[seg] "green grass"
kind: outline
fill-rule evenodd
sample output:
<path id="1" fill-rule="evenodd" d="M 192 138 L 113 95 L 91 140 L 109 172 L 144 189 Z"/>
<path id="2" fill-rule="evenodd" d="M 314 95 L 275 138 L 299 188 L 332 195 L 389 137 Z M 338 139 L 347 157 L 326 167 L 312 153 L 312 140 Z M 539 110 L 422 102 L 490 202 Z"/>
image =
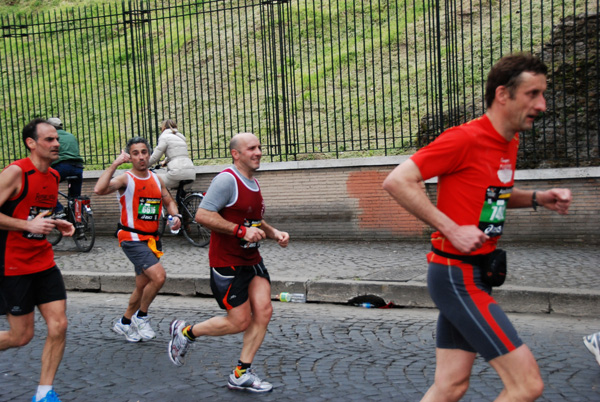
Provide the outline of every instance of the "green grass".
<path id="1" fill-rule="evenodd" d="M 267 8 L 242 9 L 243 0 L 189 3 L 180 1 L 135 3 L 153 9 L 150 23 L 124 27 L 120 1 L 16 1 L 0 3 L 0 16 L 5 22 L 52 23 L 29 28 L 29 32 L 45 32 L 32 37 L 4 39 L 0 45 L 0 117 L 14 134 L 33 116 L 61 115 L 68 129 L 79 136 L 88 166 L 102 166 L 111 162 L 131 135 L 143 135 L 156 140 L 159 121 L 174 117 L 189 140 L 193 158 L 198 165 L 212 159 L 227 159 L 227 140 L 238 131 L 252 131 L 261 136 L 267 154 L 277 158 L 278 146 L 290 146 L 290 158 L 355 157 L 408 152 L 418 145 L 417 134 L 425 128 L 425 117 L 435 117 L 441 96 L 444 110 L 459 110 L 468 117 L 481 112 L 482 84 L 490 65 L 511 48 L 531 47 L 535 53 L 550 39 L 551 27 L 559 21 L 564 9 L 550 10 L 543 0 L 524 2 L 518 15 L 510 1 L 450 2 L 456 9 L 440 9 L 441 21 L 447 21 L 446 13 L 452 17 L 450 36 L 442 29 L 440 54 L 444 69 L 458 69 L 450 81 L 444 71 L 441 77 L 442 89 L 431 63 L 439 57 L 429 49 L 436 37 L 430 18 L 435 15 L 428 2 L 339 0 L 335 1 L 291 0 L 284 9 L 285 35 L 290 39 L 282 55 L 278 37 L 272 45 L 276 50 L 275 69 L 265 72 L 265 61 L 270 62 L 263 46 L 271 27 Z M 274 104 L 284 99 L 283 84 L 292 119 L 289 133 L 273 131 Z M 4 162 L 23 156 L 20 140 L 0 139 Z M 583 2 L 565 1 L 566 15 L 584 12 Z M 215 11 L 217 6 L 231 6 L 239 11 Z M 276 79 L 279 92 L 266 94 Z M 167 10 L 163 5 L 182 6 Z M 113 16 L 100 18 L 109 11 Z M 466 110 L 474 102 L 475 110 Z"/>

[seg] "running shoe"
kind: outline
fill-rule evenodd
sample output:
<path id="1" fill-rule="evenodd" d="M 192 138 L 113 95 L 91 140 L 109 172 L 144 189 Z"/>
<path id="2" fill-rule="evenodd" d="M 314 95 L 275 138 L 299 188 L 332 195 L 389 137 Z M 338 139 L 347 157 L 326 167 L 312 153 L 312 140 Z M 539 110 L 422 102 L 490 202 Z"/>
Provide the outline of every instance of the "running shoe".
<path id="1" fill-rule="evenodd" d="M 243 375 L 236 379 L 235 370 L 230 374 L 228 382 L 228 388 L 234 390 L 240 390 L 253 392 L 257 393 L 270 392 L 273 388 L 271 383 L 262 380 L 254 373 L 253 368 L 249 368 Z"/>
<path id="2" fill-rule="evenodd" d="M 186 325 L 185 321 L 181 320 L 173 320 L 170 325 L 170 331 L 171 339 L 168 345 L 168 351 L 170 360 L 177 366 L 182 366 L 186 363 L 184 359 L 191 342 L 184 336 L 182 332 Z"/>
<path id="3" fill-rule="evenodd" d="M 113 331 L 119 334 L 124 335 L 127 341 L 132 342 L 139 342 L 141 339 L 141 337 L 133 326 L 134 325 L 126 325 L 121 322 L 121 318 L 113 325 Z"/>
<path id="4" fill-rule="evenodd" d="M 37 402 L 61 402 L 58 396 L 54 390 L 50 390 L 46 395 L 46 396 L 39 401 Z M 36 397 L 35 394 L 32 398 L 32 402 L 36 402 Z"/>
<path id="5" fill-rule="evenodd" d="M 583 339 L 585 345 L 590 352 L 595 355 L 598 364 L 600 364 L 600 332 L 594 334 L 586 336 Z"/>
<path id="6" fill-rule="evenodd" d="M 132 321 L 131 325 L 137 332 L 143 341 L 150 340 L 156 338 L 156 334 L 151 327 L 150 322 L 150 316 L 141 317 L 137 317 L 137 312 L 132 316 L 131 321 Z"/>

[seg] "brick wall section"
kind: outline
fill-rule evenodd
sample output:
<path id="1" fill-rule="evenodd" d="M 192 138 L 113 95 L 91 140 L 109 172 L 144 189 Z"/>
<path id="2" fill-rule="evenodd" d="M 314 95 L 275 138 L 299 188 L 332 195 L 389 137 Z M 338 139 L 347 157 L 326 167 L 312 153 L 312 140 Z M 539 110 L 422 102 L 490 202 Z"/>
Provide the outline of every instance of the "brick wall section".
<path id="1" fill-rule="evenodd" d="M 287 231 L 295 238 L 341 240 L 422 240 L 428 238 L 431 229 L 401 208 L 380 186 L 384 178 L 403 158 L 388 157 L 366 166 L 358 162 L 344 164 L 344 160 L 331 163 L 312 164 L 299 162 L 289 163 L 264 163 L 258 175 L 266 205 L 265 219 L 279 229 Z M 503 241 L 540 241 L 589 242 L 600 243 L 598 231 L 600 224 L 600 168 L 589 168 L 592 170 L 579 169 L 574 176 L 572 169 L 554 169 L 550 171 L 529 171 L 517 176 L 516 185 L 525 189 L 544 189 L 552 187 L 568 187 L 573 191 L 574 199 L 570 214 L 563 217 L 539 207 L 537 213 L 530 209 L 509 210 Z M 112 233 L 118 219 L 118 203 L 115 194 L 101 197 L 95 195 L 91 196 L 96 224 L 100 233 Z M 223 167 L 198 167 L 197 179 L 192 188 L 205 190 L 216 173 Z M 100 172 L 87 172 L 82 193 L 93 194 L 93 187 Z M 436 181 L 426 183 L 426 190 L 433 203 L 436 198 Z"/>

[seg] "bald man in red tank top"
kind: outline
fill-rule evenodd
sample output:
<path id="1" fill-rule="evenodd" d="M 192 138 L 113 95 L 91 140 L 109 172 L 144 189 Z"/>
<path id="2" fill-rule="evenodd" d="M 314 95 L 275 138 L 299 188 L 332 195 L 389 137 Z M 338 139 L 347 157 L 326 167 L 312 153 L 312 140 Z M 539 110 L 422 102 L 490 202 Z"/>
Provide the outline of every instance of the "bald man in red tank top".
<path id="1" fill-rule="evenodd" d="M 230 151 L 234 162 L 233 166 L 222 171 L 213 181 L 196 214 L 196 220 L 212 230 L 209 252 L 209 261 L 211 268 L 211 290 L 220 307 L 227 311 L 227 315 L 215 317 L 194 325 L 187 325 L 183 320 L 173 320 L 170 327 L 171 337 L 168 348 L 170 360 L 177 366 L 183 365 L 187 347 L 199 337 L 219 336 L 244 332 L 242 349 L 238 363 L 229 376 L 227 385 L 231 389 L 258 393 L 272 391 L 272 384 L 260 379 L 250 366 L 263 340 L 272 314 L 270 278 L 258 249 L 261 240 L 268 238 L 275 240 L 282 247 L 287 247 L 289 240 L 288 233 L 275 229 L 264 220 L 264 204 L 258 182 L 253 176 L 259 167 L 262 154 L 260 140 L 250 132 L 234 135 L 230 143 Z"/>

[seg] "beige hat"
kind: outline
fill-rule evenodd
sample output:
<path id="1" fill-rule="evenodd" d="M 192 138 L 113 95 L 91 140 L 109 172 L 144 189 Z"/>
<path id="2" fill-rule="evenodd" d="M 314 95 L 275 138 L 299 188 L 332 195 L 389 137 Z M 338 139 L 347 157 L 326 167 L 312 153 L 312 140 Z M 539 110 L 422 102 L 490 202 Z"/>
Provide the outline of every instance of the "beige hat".
<path id="1" fill-rule="evenodd" d="M 59 118 L 55 117 L 52 117 L 48 119 L 47 118 L 47 122 L 52 125 L 56 128 L 58 129 L 62 128 L 62 122 Z"/>

